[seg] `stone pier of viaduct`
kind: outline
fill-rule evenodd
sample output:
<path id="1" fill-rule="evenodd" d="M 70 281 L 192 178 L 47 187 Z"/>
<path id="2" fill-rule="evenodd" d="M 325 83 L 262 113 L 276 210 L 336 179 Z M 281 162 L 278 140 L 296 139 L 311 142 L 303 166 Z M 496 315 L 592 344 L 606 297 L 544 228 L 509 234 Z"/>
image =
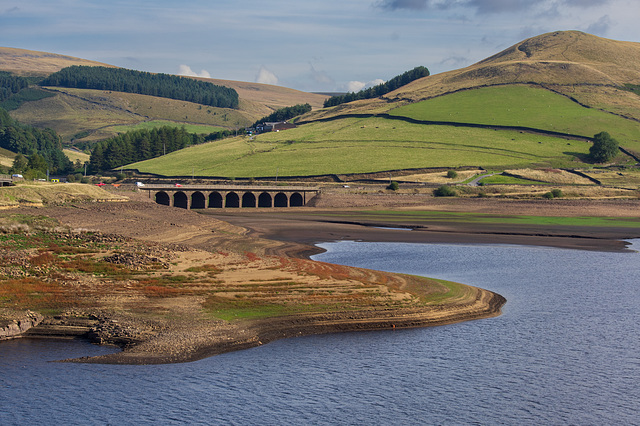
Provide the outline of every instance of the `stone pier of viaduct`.
<path id="1" fill-rule="evenodd" d="M 305 206 L 309 201 L 319 193 L 319 188 L 313 187 L 275 186 L 271 187 L 261 186 L 215 185 L 186 185 L 182 186 L 160 185 L 146 185 L 138 189 L 142 191 L 148 191 L 149 197 L 159 204 L 188 209 L 226 208 L 287 207 Z"/>

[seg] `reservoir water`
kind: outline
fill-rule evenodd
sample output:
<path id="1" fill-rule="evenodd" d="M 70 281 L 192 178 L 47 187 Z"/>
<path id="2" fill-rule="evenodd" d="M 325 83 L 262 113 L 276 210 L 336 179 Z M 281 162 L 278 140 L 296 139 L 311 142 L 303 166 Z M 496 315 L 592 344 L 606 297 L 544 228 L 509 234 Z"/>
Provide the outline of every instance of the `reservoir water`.
<path id="1" fill-rule="evenodd" d="M 313 258 L 322 261 L 429 276 L 466 283 L 496 291 L 508 299 L 500 317 L 432 328 L 310 336 L 274 342 L 258 348 L 222 355 L 191 363 L 153 366 L 121 366 L 56 363 L 51 360 L 102 353 L 113 350 L 78 342 L 19 340 L 0 343 L 0 425 L 21 424 L 381 424 L 640 424 L 640 253 L 607 253 L 523 246 L 365 243 L 347 241 L 320 245 L 328 251 Z"/>

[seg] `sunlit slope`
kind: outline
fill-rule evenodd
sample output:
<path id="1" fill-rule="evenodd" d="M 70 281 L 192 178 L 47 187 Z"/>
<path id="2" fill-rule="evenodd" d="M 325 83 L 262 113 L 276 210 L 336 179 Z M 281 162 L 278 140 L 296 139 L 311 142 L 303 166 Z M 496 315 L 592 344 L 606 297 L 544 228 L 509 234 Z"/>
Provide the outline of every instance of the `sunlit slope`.
<path id="1" fill-rule="evenodd" d="M 208 107 L 185 101 L 128 93 L 84 89 L 52 88 L 59 95 L 34 102 L 28 102 L 9 114 L 18 121 L 40 127 L 51 127 L 67 141 L 77 138 L 88 141 L 99 140 L 114 136 L 122 130 L 118 127 L 156 120 L 172 121 L 177 126 L 184 124 L 198 124 L 228 128 L 242 127 L 252 122 L 253 116 L 241 110 Z"/>
<path id="2" fill-rule="evenodd" d="M 279 86 L 250 82 L 246 82 L 206 78 L 196 78 L 194 79 L 210 82 L 214 84 L 232 88 L 236 90 L 241 100 L 253 103 L 255 107 L 260 109 L 255 113 L 260 114 L 260 117 L 268 115 L 272 112 L 280 108 L 301 104 L 308 103 L 314 108 L 321 108 L 328 96 L 319 94 L 304 92 L 297 90 Z M 251 107 L 247 105 L 241 109 L 249 111 Z"/>
<path id="3" fill-rule="evenodd" d="M 0 148 L 0 166 L 2 166 L 7 167 L 7 168 L 12 166 L 16 154 L 3 148 Z"/>
<path id="4" fill-rule="evenodd" d="M 57 71 L 65 67 L 74 65 L 97 66 L 105 66 L 110 67 L 110 65 L 94 61 L 51 53 L 13 48 L 5 47 L 0 47 L 0 70 L 11 72 L 18 75 L 40 75 L 44 76 Z"/>
<path id="5" fill-rule="evenodd" d="M 306 118 L 310 120 L 351 113 L 386 112 L 399 105 L 424 100 L 465 89 L 506 84 L 534 84 L 549 88 L 575 99 L 588 106 L 640 119 L 640 96 L 624 90 L 624 84 L 640 84 L 640 43 L 611 40 L 576 31 L 559 31 L 538 36 L 525 40 L 495 55 L 468 67 L 434 75 L 417 80 L 386 95 L 381 99 L 356 102 L 336 108 L 311 112 Z"/>
<path id="6" fill-rule="evenodd" d="M 325 96 L 318 100 L 316 95 L 265 85 L 260 86 L 274 87 L 268 91 L 255 90 L 256 100 L 240 97 L 240 109 L 216 108 L 185 101 L 121 92 L 83 89 L 57 88 L 47 88 L 55 92 L 57 96 L 23 104 L 19 109 L 10 112 L 11 116 L 21 122 L 40 127 L 50 127 L 60 134 L 65 141 L 80 139 L 89 141 L 105 139 L 119 133 L 111 127 L 129 125 L 152 120 L 162 120 L 174 122 L 178 126 L 185 124 L 196 124 L 211 125 L 229 129 L 235 129 L 248 126 L 260 118 L 283 106 L 305 103 L 306 94 L 317 106 Z"/>
<path id="7" fill-rule="evenodd" d="M 514 85 L 506 85 L 467 90 L 407 105 L 390 111 L 390 115 L 428 121 L 504 126 L 514 126 L 590 137 L 602 131 L 608 131 L 623 147 L 640 154 L 640 123 L 609 113 L 597 109 L 584 107 L 566 97 L 536 86 Z"/>
<path id="8" fill-rule="evenodd" d="M 480 166 L 487 168 L 514 168 L 535 165 L 541 167 L 575 166 L 581 164 L 578 159 L 587 154 L 590 143 L 519 132 L 434 125 L 429 126 L 375 117 L 362 119 L 352 118 L 310 124 L 286 131 L 259 135 L 252 140 L 246 137 L 229 139 L 192 147 L 157 158 L 127 166 L 138 171 L 171 176 L 188 176 L 251 177 L 296 176 L 362 173 L 415 168 L 436 167 Z"/>

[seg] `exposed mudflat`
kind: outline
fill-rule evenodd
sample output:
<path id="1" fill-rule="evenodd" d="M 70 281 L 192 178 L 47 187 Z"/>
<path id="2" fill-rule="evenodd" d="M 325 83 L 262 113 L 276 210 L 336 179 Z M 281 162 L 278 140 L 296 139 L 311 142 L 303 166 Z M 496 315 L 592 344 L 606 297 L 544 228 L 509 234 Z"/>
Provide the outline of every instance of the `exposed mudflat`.
<path id="1" fill-rule="evenodd" d="M 230 223 L 250 229 L 253 235 L 289 243 L 289 254 L 303 256 L 316 252 L 310 245 L 325 241 L 346 240 L 359 240 L 371 242 L 456 243 L 478 243 L 536 245 L 591 250 L 610 251 L 623 250 L 626 246 L 623 240 L 640 238 L 640 228 L 545 225 L 517 225 L 505 223 L 479 223 L 421 218 L 420 216 L 386 217 L 383 213 L 374 217 L 366 212 L 373 210 L 382 211 L 389 210 L 409 212 L 416 211 L 479 213 L 499 218 L 517 215 L 568 217 L 598 216 L 603 217 L 637 217 L 640 211 L 640 201 L 627 199 L 599 200 L 524 200 L 477 198 L 438 198 L 422 195 L 369 194 L 365 195 L 331 193 L 323 194 L 314 201 L 314 206 L 297 209 L 259 210 L 253 209 L 228 210 L 210 213 L 215 217 Z M 301 242 L 308 246 L 294 246 Z"/>

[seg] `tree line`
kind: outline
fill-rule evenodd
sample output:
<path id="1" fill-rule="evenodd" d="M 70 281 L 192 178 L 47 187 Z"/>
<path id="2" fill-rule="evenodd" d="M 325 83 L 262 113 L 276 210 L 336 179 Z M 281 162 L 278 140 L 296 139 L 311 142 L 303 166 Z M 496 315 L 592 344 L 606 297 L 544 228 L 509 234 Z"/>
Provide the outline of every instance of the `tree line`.
<path id="1" fill-rule="evenodd" d="M 0 147 L 18 154 L 26 161 L 19 163 L 20 167 L 16 168 L 16 160 L 12 169 L 12 173 L 23 173 L 35 167 L 38 172 L 36 177 L 40 177 L 48 171 L 52 174 L 66 173 L 72 170 L 73 166 L 62 150 L 62 144 L 59 136 L 51 129 L 40 129 L 19 123 L 10 117 L 6 110 L 0 108 Z"/>
<path id="2" fill-rule="evenodd" d="M 8 72 L 0 71 L 0 102 L 4 101 L 9 98 L 13 95 L 28 87 L 29 83 L 27 79 L 23 77 L 15 76 Z"/>
<path id="3" fill-rule="evenodd" d="M 430 75 L 429 70 L 423 66 L 419 66 L 413 69 L 395 77 L 386 82 L 370 88 L 364 89 L 358 92 L 352 92 L 342 95 L 333 96 L 324 102 L 324 107 L 329 107 L 363 99 L 370 99 L 382 96 L 407 84 L 413 81 Z"/>
<path id="4" fill-rule="evenodd" d="M 184 148 L 231 135 L 232 131 L 224 130 L 206 135 L 187 132 L 184 127 L 163 126 L 152 130 L 144 129 L 130 131 L 96 143 L 91 154 L 89 168 L 92 173 L 110 170 L 129 164 L 161 156 Z"/>
<path id="5" fill-rule="evenodd" d="M 306 103 L 304 104 L 300 104 L 293 106 L 281 108 L 277 110 L 271 114 L 262 118 L 254 123 L 251 127 L 255 127 L 261 123 L 270 122 L 280 122 L 289 120 L 295 117 L 311 111 L 312 108 L 310 104 Z"/>
<path id="6" fill-rule="evenodd" d="M 183 77 L 160 73 L 156 74 L 120 68 L 81 66 L 73 65 L 50 75 L 39 83 L 42 86 L 56 86 L 63 87 L 115 91 L 140 94 L 186 101 L 214 107 L 238 109 L 239 104 L 239 97 L 237 92 L 231 88 L 215 85 L 211 83 Z"/>

